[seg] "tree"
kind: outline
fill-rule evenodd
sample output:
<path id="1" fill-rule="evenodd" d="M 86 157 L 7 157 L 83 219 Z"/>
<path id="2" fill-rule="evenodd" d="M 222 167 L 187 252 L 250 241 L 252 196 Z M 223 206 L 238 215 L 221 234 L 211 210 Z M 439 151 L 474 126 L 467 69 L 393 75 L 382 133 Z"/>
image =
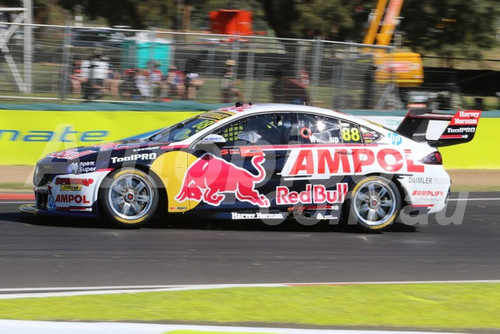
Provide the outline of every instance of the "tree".
<path id="1" fill-rule="evenodd" d="M 341 40 L 356 38 L 359 34 L 355 27 L 355 6 L 359 4 L 359 0 L 304 0 L 300 1 L 294 0 L 260 0 L 262 5 L 268 22 L 275 32 L 276 36 L 281 37 L 306 38 L 321 37 L 326 39 Z"/>
<path id="2" fill-rule="evenodd" d="M 404 35 L 404 44 L 421 53 L 434 52 L 438 55 L 449 59 L 453 57 L 465 57 L 480 58 L 482 50 L 490 49 L 496 45 L 496 29 L 498 22 L 500 10 L 497 0 L 473 0 L 469 1 L 455 0 L 442 0 L 438 1 L 428 0 L 406 0 L 402 12 L 403 19 L 400 28 Z"/>
<path id="3" fill-rule="evenodd" d="M 186 7 L 192 10 L 190 26 L 192 30 L 208 29 L 208 11 L 220 9 L 243 9 L 252 11 L 256 30 L 266 30 L 269 26 L 279 38 L 313 38 L 318 36 L 328 40 L 349 41 L 362 42 L 369 13 L 375 7 L 378 0 L 192 0 L 34 0 L 36 23 L 46 23 L 47 12 L 55 2 L 73 14 L 80 12 L 91 19 L 105 18 L 109 25 L 126 25 L 139 29 L 150 27 L 173 29 L 182 28 L 183 13 Z M 421 53 L 435 52 L 438 56 L 449 57 L 468 57 L 479 58 L 483 50 L 490 48 L 497 44 L 496 32 L 500 11 L 498 0 L 405 0 L 401 14 L 402 19 L 398 29 L 403 34 L 403 45 Z M 7 4 L 19 3 L 19 0 L 3 0 Z"/>
<path id="4" fill-rule="evenodd" d="M 439 56 L 450 58 L 455 57 L 465 57 L 480 58 L 482 51 L 493 47 L 497 44 L 496 37 L 496 32 L 500 11 L 498 0 L 472 0 L 468 1 L 458 0 L 405 0 L 401 14 L 402 19 L 398 29 L 403 35 L 403 45 L 421 53 L 435 52 Z M 260 0 L 268 22 L 278 37 L 310 38 L 320 36 L 326 39 L 343 41 L 350 40 L 361 42 L 365 33 L 363 28 L 367 23 L 369 11 L 375 8 L 377 0 Z"/>
<path id="5" fill-rule="evenodd" d="M 137 29 L 142 29 L 146 27 L 144 23 L 144 17 L 141 16 L 138 9 L 141 4 L 143 5 L 148 2 L 154 2 L 159 6 L 161 1 L 133 0 L 108 0 L 104 1 L 96 0 L 57 0 L 60 6 L 74 14 L 81 9 L 82 12 L 90 17 L 90 19 L 95 19 L 99 17 L 103 17 L 106 19 L 110 26 L 117 25 L 127 25 Z M 149 7 L 150 9 L 154 7 Z"/>
<path id="6" fill-rule="evenodd" d="M 293 25 L 295 30 L 301 29 L 296 34 L 302 38 L 321 37 L 328 40 L 345 40 L 355 38 L 357 34 L 354 30 L 354 5 L 355 1 L 349 0 L 316 0 L 312 1 L 302 2 L 296 4 L 301 17 Z"/>
<path id="7" fill-rule="evenodd" d="M 292 25 L 297 23 L 297 19 L 301 16 L 296 7 L 296 1 L 292 0 L 261 0 L 262 5 L 264 10 L 266 19 L 269 25 L 274 31 L 277 37 L 300 37 L 291 29 Z"/>

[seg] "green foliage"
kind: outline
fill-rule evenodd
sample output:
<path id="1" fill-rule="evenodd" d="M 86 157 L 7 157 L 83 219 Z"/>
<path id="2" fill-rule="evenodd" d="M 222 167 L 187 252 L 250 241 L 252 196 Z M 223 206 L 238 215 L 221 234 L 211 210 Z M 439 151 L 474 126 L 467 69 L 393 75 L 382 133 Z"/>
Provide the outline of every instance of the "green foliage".
<path id="1" fill-rule="evenodd" d="M 496 29 L 500 12 L 500 7 L 497 0 L 466 1 L 458 0 L 442 0 L 438 1 L 428 0 L 406 0 L 402 12 L 403 19 L 401 23 L 400 30 L 404 32 L 404 44 L 419 52 L 434 52 L 439 55 L 447 58 L 456 57 L 469 57 L 479 59 L 481 55 L 481 51 L 492 48 L 496 45 Z"/>
<path id="2" fill-rule="evenodd" d="M 330 40 L 357 40 L 362 31 L 357 31 L 358 27 L 355 26 L 355 21 L 358 17 L 355 14 L 355 1 L 341 0 L 316 0 L 309 3 L 301 3 L 298 7 L 301 14 L 300 25 L 302 29 L 302 37 L 313 38 L 312 33 L 316 36 L 320 36 L 325 39 Z M 364 19 L 367 19 L 368 13 L 367 11 Z"/>
<path id="3" fill-rule="evenodd" d="M 137 10 L 141 24 L 147 28 L 152 27 L 159 28 L 176 29 L 176 19 L 177 9 L 175 5 L 174 1 L 155 0 L 144 0 L 137 3 Z"/>
<path id="4" fill-rule="evenodd" d="M 319 36 L 325 39 L 332 40 L 361 42 L 364 36 L 370 11 L 376 7 L 377 0 L 236 0 L 109 0 L 34 0 L 35 8 L 35 17 L 39 23 L 49 23 L 47 11 L 52 11 L 55 3 L 73 14 L 80 12 L 90 19 L 105 18 L 109 25 L 126 25 L 136 28 L 152 28 L 181 29 L 185 10 L 190 9 L 190 29 L 196 31 L 209 29 L 208 15 L 210 10 L 225 9 L 242 9 L 252 11 L 254 20 L 253 25 L 255 31 L 265 31 L 270 27 L 278 37 L 302 38 L 313 38 Z M 497 45 L 496 34 L 500 11 L 498 0 L 473 0 L 469 1 L 457 0 L 405 0 L 401 14 L 402 20 L 398 29 L 403 35 L 403 45 L 419 52 L 433 52 L 449 59 L 453 57 L 463 57 L 480 58 L 483 50 L 489 49 Z M 17 0 L 5 0 L 14 4 Z"/>
<path id="5" fill-rule="evenodd" d="M 259 1 L 262 5 L 265 13 L 266 19 L 270 26 L 274 31 L 277 37 L 301 37 L 296 35 L 292 29 L 298 22 L 300 15 L 296 5 L 296 1 L 282 0 L 261 0 Z"/>
<path id="6" fill-rule="evenodd" d="M 207 331 L 189 330 L 176 330 L 172 331 L 169 331 L 164 334 L 227 334 L 230 332 L 224 331 Z M 231 331 L 230 334 L 250 334 L 255 333 L 254 331 L 250 332 L 235 332 Z M 275 333 L 260 333 L 263 334 L 277 334 Z"/>
<path id="7" fill-rule="evenodd" d="M 99 17 L 104 17 L 110 26 L 117 25 L 127 25 L 139 29 L 146 27 L 144 19 L 140 14 L 138 8 L 140 6 L 150 1 L 146 0 L 108 0 L 104 1 L 96 0 L 57 0 L 57 3 L 65 9 L 70 11 L 73 14 L 81 12 L 93 20 Z M 159 5 L 160 1 L 153 1 Z"/>

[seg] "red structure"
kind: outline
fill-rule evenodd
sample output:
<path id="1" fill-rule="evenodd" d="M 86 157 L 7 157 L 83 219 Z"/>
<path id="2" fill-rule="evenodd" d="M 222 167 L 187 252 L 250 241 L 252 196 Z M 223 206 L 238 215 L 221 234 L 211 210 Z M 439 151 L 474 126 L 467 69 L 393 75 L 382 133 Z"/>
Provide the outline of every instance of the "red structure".
<path id="1" fill-rule="evenodd" d="M 248 36 L 253 34 L 252 27 L 252 13 L 248 11 L 242 10 L 220 10 L 216 11 L 210 11 L 209 18 L 210 16 L 210 29 L 212 33 L 221 34 L 233 35 Z"/>

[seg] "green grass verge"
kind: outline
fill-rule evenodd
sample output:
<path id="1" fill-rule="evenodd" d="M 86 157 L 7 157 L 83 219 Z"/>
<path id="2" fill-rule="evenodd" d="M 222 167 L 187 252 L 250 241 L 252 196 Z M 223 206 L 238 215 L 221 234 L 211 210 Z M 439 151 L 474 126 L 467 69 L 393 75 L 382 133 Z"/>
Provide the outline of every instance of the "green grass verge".
<path id="1" fill-rule="evenodd" d="M 466 283 L 460 284 L 363 285 L 266 288 L 241 288 L 167 292 L 154 292 L 130 294 L 17 299 L 13 300 L 0 300 L 0 319 L 38 320 L 123 321 L 174 322 L 234 324 L 256 323 L 261 324 L 288 324 L 322 326 L 385 326 L 423 328 L 500 328 L 500 284 L 489 283 L 483 284 Z"/>
<path id="2" fill-rule="evenodd" d="M 175 330 L 173 331 L 169 331 L 164 333 L 167 334 L 251 334 L 256 332 L 234 332 L 228 333 L 227 331 L 223 332 L 215 331 L 204 331 L 186 330 Z M 261 334 L 274 334 L 272 333 L 258 333 Z"/>

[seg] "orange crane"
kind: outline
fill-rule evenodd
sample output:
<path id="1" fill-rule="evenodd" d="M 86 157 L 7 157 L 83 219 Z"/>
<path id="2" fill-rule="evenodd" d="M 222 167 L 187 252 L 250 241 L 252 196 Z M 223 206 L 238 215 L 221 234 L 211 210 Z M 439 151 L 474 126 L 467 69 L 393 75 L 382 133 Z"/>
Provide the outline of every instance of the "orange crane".
<path id="1" fill-rule="evenodd" d="M 363 52 L 372 52 L 374 64 L 377 68 L 374 79 L 378 82 L 396 82 L 400 86 L 405 87 L 418 86 L 423 83 L 423 66 L 420 54 L 412 52 L 390 52 L 384 49 L 371 49 L 365 48 Z M 389 46 L 391 42 L 396 27 L 398 23 L 398 19 L 404 0 L 379 0 L 372 17 L 368 31 L 362 43 L 368 45 Z"/>

